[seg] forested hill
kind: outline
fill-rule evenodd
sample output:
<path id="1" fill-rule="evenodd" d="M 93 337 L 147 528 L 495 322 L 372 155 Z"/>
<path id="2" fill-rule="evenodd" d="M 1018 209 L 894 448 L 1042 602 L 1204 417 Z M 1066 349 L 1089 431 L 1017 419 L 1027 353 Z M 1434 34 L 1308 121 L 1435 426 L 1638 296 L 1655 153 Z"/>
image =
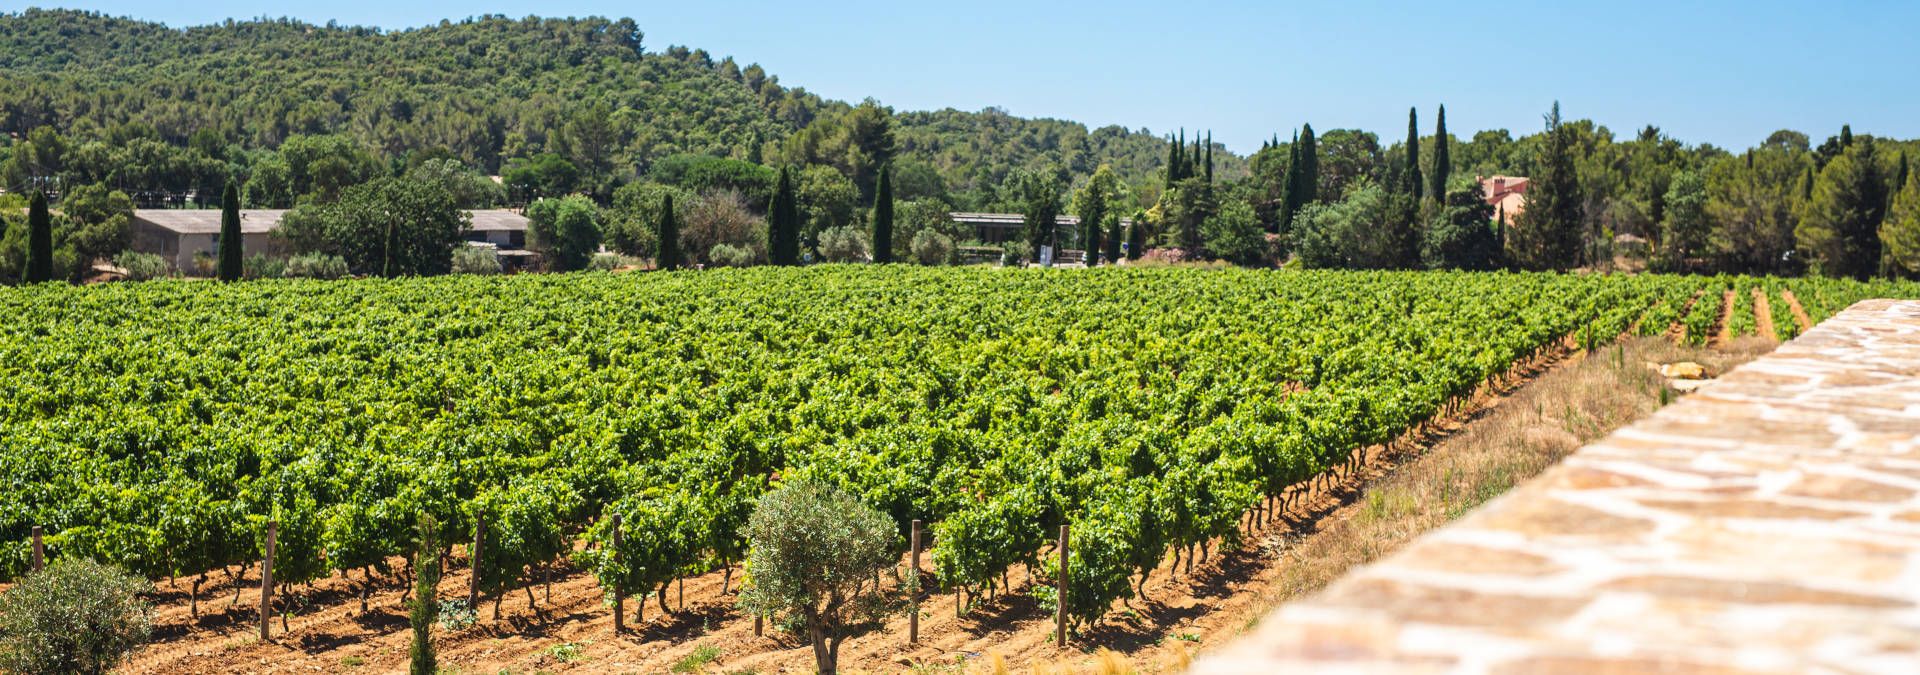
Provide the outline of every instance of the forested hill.
<path id="1" fill-rule="evenodd" d="M 631 20 L 484 17 L 395 32 L 282 20 L 235 21 L 186 29 L 77 11 L 29 10 L 0 16 L 0 131 L 25 137 L 36 127 L 51 126 L 75 144 L 95 139 L 120 147 L 145 138 L 149 153 L 179 151 L 175 164 L 230 159 L 231 152 L 273 148 L 295 135 L 347 134 L 393 161 L 421 152 L 446 153 L 492 173 L 514 158 L 553 152 L 572 159 L 585 173 L 642 174 L 656 160 L 682 153 L 839 165 L 858 176 L 866 121 L 855 104 L 824 99 L 753 66 L 682 47 L 648 51 L 641 28 Z M 991 108 L 981 112 L 900 112 L 879 108 L 890 117 L 900 172 L 937 174 L 958 202 L 996 202 L 992 192 L 1014 169 L 1056 164 L 1079 177 L 1108 162 L 1130 183 L 1147 183 L 1164 164 L 1168 149 L 1164 138 L 1116 127 L 1091 130 L 1075 122 L 1015 117 Z M 1244 175 L 1245 160 L 1217 150 L 1222 173 Z"/>

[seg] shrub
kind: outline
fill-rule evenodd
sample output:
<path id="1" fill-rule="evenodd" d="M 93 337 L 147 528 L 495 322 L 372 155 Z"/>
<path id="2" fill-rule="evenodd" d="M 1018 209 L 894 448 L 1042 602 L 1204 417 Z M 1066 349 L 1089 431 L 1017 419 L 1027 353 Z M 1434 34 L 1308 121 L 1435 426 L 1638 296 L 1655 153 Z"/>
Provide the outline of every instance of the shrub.
<path id="1" fill-rule="evenodd" d="M 1029 257 L 1031 250 L 1027 242 L 1014 240 L 1005 242 L 1002 249 L 1001 262 L 1002 266 L 1014 267 L 1021 266 Z"/>
<path id="2" fill-rule="evenodd" d="M 477 246 L 465 246 L 454 250 L 452 262 L 452 272 L 458 274 L 476 274 L 489 275 L 502 273 L 502 267 L 496 249 Z"/>
<path id="3" fill-rule="evenodd" d="M 173 274 L 172 266 L 164 257 L 154 254 L 129 251 L 120 254 L 114 260 L 114 265 L 126 270 L 129 279 L 136 281 L 145 281 L 169 277 Z"/>
<path id="4" fill-rule="evenodd" d="M 826 262 L 863 262 L 868 260 L 870 247 L 867 233 L 852 227 L 843 226 L 824 229 L 819 236 L 819 249 Z"/>
<path id="5" fill-rule="evenodd" d="M 105 673 L 119 664 L 148 638 L 151 628 L 150 608 L 137 596 L 153 586 L 117 567 L 77 558 L 58 559 L 41 572 L 28 575 L 0 597 L 0 670 L 27 675 L 46 673 Z"/>
<path id="6" fill-rule="evenodd" d="M 339 256 L 319 253 L 294 255 L 286 263 L 285 276 L 292 278 L 339 279 L 348 276 L 349 272 L 346 261 Z"/>
<path id="7" fill-rule="evenodd" d="M 951 237 L 930 229 L 920 231 L 914 235 L 910 245 L 910 249 L 914 259 L 923 265 L 941 265 L 948 264 L 954 255 L 955 243 Z"/>
<path id="8" fill-rule="evenodd" d="M 206 277 L 212 277 L 217 269 L 217 259 L 210 255 L 204 252 L 194 253 L 192 267 L 192 272 L 195 276 Z"/>
<path id="9" fill-rule="evenodd" d="M 262 254 L 256 254 L 247 257 L 243 265 L 243 276 L 248 279 L 266 279 L 281 278 L 286 276 L 287 261 L 285 258 L 270 256 Z"/>
<path id="10" fill-rule="evenodd" d="M 707 256 L 712 265 L 724 267 L 745 267 L 754 264 L 756 260 L 756 255 L 753 249 L 722 243 L 712 247 Z"/>

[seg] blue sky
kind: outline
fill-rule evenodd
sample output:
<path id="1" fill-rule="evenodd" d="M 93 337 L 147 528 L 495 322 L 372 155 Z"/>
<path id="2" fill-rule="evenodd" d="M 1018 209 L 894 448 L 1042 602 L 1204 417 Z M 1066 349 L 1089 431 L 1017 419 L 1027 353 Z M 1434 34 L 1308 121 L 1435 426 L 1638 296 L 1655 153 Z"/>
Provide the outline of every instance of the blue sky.
<path id="1" fill-rule="evenodd" d="M 1920 3 L 1888 1 L 1546 2 L 1164 2 L 1053 0 L 944 2 L 656 2 L 453 0 L 277 0 L 101 0 L 57 4 L 185 26 L 260 15 L 403 28 L 481 14 L 632 17 L 642 26 L 650 51 L 679 43 L 764 66 L 784 83 L 848 101 L 871 96 L 898 109 L 1003 107 L 1013 113 L 1150 129 L 1209 128 L 1234 151 L 1248 153 L 1270 135 L 1310 121 L 1318 130 L 1356 126 L 1392 139 L 1404 135 L 1406 108 L 1418 105 L 1423 129 L 1431 130 L 1434 105 L 1447 104 L 1450 130 L 1459 136 L 1490 127 L 1530 133 L 1556 98 L 1569 118 L 1592 118 L 1624 135 L 1652 122 L 1681 140 L 1740 148 L 1757 143 L 1775 128 L 1795 128 L 1819 140 L 1849 122 L 1857 132 L 1920 138 L 1920 73 L 1914 48 Z"/>

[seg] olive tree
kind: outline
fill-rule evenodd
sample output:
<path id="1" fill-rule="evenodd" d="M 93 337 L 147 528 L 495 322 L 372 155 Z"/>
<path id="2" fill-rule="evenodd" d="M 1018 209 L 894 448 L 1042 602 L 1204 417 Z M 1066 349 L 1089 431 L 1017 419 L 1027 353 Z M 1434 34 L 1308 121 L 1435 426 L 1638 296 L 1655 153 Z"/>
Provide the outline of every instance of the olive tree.
<path id="1" fill-rule="evenodd" d="M 761 497 L 743 532 L 749 544 L 746 566 L 750 583 L 741 595 L 740 606 L 754 615 L 781 616 L 799 625 L 812 645 L 818 673 L 833 675 L 836 671 L 838 649 L 853 625 L 880 620 L 905 608 L 904 596 L 917 581 L 910 577 L 899 583 L 898 530 L 891 518 L 837 488 L 809 479 L 786 484 Z M 891 588 L 882 585 L 885 575 L 897 580 Z"/>
<path id="2" fill-rule="evenodd" d="M 106 673 L 148 639 L 151 628 L 151 610 L 138 594 L 152 589 L 151 584 L 119 568 L 80 558 L 62 558 L 51 563 L 45 570 L 27 576 L 0 597 L 0 671 L 30 675 L 45 673 Z"/>

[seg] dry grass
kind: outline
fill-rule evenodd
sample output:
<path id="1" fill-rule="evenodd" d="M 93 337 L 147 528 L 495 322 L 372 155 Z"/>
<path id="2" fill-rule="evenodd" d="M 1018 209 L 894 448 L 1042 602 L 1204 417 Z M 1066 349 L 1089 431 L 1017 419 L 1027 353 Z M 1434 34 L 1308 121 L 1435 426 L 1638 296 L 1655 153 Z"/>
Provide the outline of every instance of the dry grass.
<path id="1" fill-rule="evenodd" d="M 1715 349 L 1676 346 L 1661 338 L 1639 338 L 1604 347 L 1548 372 L 1457 429 L 1426 451 L 1370 485 L 1363 499 L 1315 532 L 1286 547 L 1278 580 L 1268 588 L 1262 604 L 1269 607 L 1317 590 L 1351 568 L 1375 560 L 1422 533 L 1450 521 L 1551 466 L 1576 449 L 1652 412 L 1676 396 L 1646 363 L 1699 362 L 1714 376 L 1770 350 L 1773 345 L 1762 339 L 1738 339 Z"/>

